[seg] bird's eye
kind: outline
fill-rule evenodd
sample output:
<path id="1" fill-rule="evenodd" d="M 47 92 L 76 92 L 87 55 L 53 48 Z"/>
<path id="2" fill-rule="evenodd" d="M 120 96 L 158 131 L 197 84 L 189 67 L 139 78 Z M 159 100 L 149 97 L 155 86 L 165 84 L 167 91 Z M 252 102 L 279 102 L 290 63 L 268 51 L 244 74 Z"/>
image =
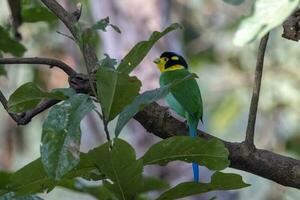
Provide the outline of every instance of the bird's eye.
<path id="1" fill-rule="evenodd" d="M 166 63 L 169 59 L 166 57 L 163 58 Z"/>

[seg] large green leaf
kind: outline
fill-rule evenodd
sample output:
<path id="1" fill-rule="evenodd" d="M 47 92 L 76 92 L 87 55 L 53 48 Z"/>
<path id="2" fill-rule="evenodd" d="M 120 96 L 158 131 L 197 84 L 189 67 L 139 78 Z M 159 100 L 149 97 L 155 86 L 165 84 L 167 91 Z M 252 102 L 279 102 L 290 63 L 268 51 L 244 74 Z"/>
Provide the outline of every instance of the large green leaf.
<path id="1" fill-rule="evenodd" d="M 12 55 L 17 56 L 19 57 L 23 55 L 26 50 L 26 49 L 22 44 L 15 40 L 10 37 L 8 32 L 1 26 L 0 27 L 0 51 L 1 51 L 12 54 Z"/>
<path id="2" fill-rule="evenodd" d="M 54 187 L 55 183 L 54 183 L 53 179 L 49 178 L 45 172 L 42 164 L 40 159 L 37 159 L 32 162 L 28 164 L 11 175 L 10 182 L 8 186 L 9 190 L 16 192 L 14 193 L 21 196 L 24 195 L 28 195 L 42 192 L 45 190 L 49 190 L 49 189 Z"/>
<path id="3" fill-rule="evenodd" d="M 141 82 L 135 77 L 131 77 L 126 74 L 107 68 L 102 67 L 98 69 L 96 76 L 97 80 L 97 88 L 98 98 L 101 104 L 102 109 L 106 120 L 111 120 L 115 118 L 123 109 L 127 105 L 133 101 L 136 96 L 137 96 L 141 86 Z"/>
<path id="4" fill-rule="evenodd" d="M 36 84 L 32 82 L 28 82 L 19 87 L 9 98 L 8 103 L 8 107 L 10 112 L 13 112 L 18 113 L 26 111 L 32 109 L 38 105 L 42 99 L 46 98 L 51 99 L 55 99 L 62 100 L 66 99 L 66 97 L 63 93 L 59 91 L 49 92 L 45 92 L 40 89 Z"/>
<path id="5" fill-rule="evenodd" d="M 94 107 L 93 103 L 89 96 L 82 94 L 78 94 L 73 96 L 59 105 L 55 105 L 50 111 L 43 125 L 41 145 L 41 157 L 45 170 L 49 176 L 56 179 L 60 179 L 64 175 L 76 166 L 79 162 L 79 151 L 81 135 L 80 126 L 80 122 L 85 115 L 91 111 Z"/>
<path id="6" fill-rule="evenodd" d="M 243 3 L 245 0 L 222 0 L 225 2 L 229 4 L 235 5 L 239 5 Z"/>
<path id="7" fill-rule="evenodd" d="M 243 188 L 249 186 L 249 184 L 244 183 L 241 176 L 236 174 L 230 173 L 215 172 L 212 176 L 211 181 L 211 183 L 202 183 L 190 182 L 182 183 L 167 191 L 157 198 L 157 200 L 173 200 L 189 196 L 203 193 L 216 190 L 231 190 Z"/>
<path id="8" fill-rule="evenodd" d="M 168 85 L 164 86 L 160 88 L 148 91 L 145 92 L 137 96 L 133 102 L 129 105 L 125 107 L 123 111 L 120 113 L 115 130 L 115 136 L 118 137 L 120 133 L 123 128 L 127 123 L 134 115 L 145 107 L 153 102 L 165 97 L 170 91 L 170 89 L 175 87 L 179 84 L 186 80 L 188 80 L 192 78 L 196 78 L 198 76 L 195 74 L 191 74 L 180 80 L 177 80 Z"/>
<path id="9" fill-rule="evenodd" d="M 75 192 L 80 192 L 91 195 L 100 200 L 117 200 L 117 198 L 113 195 L 114 194 L 105 187 L 100 185 L 94 185 L 88 184 L 80 180 L 72 179 L 74 180 L 63 180 L 58 183 L 59 186 L 72 190 L 77 191 Z"/>
<path id="10" fill-rule="evenodd" d="M 289 17 L 299 4 L 299 0 L 257 0 L 255 3 L 254 11 L 251 16 L 243 20 L 238 29 L 234 37 L 233 41 L 235 45 L 242 46 L 255 40 L 262 38 L 266 34 L 272 29 L 278 26 L 283 23 L 283 21 Z"/>
<path id="11" fill-rule="evenodd" d="M 146 41 L 142 41 L 136 44 L 122 60 L 120 64 L 117 69 L 118 71 L 129 74 L 143 59 L 147 54 L 156 42 L 162 37 L 168 33 L 179 28 L 181 28 L 181 24 L 175 23 L 167 27 L 163 32 L 159 32 L 157 31 L 153 32 L 149 39 Z"/>
<path id="12" fill-rule="evenodd" d="M 72 180 L 74 178 L 79 177 L 83 178 L 87 180 L 100 180 L 104 178 L 104 176 L 100 174 L 95 165 L 95 160 L 97 160 L 96 154 L 92 151 L 88 153 L 80 153 L 80 161 L 78 165 L 64 176 L 63 177 L 62 182 L 55 181 L 55 180 L 48 176 L 44 169 L 43 165 L 40 158 L 33 161 L 20 169 L 14 173 L 8 176 L 8 175 L 3 176 L 0 174 L 1 180 L 1 184 L 0 189 L 9 189 L 10 191 L 14 191 L 15 194 L 20 196 L 33 194 L 51 190 L 53 188 L 57 185 L 61 185 L 63 182 Z M 9 180 L 6 179 L 9 178 Z"/>
<path id="13" fill-rule="evenodd" d="M 141 160 L 136 160 L 135 150 L 127 143 L 120 139 L 115 139 L 112 149 L 110 143 L 106 143 L 98 148 L 94 153 L 98 156 L 97 165 L 100 171 L 108 177 L 112 182 L 106 182 L 105 186 L 114 193 L 118 195 L 118 199 L 126 200 L 132 199 L 141 186 L 142 182 L 141 180 L 142 174 L 143 164 Z"/>
<path id="14" fill-rule="evenodd" d="M 199 137 L 197 138 L 192 138 L 188 136 L 175 136 L 161 141 L 152 146 L 145 154 L 142 158 L 144 165 L 148 165 L 155 164 L 165 165 L 171 161 L 180 160 L 185 162 L 194 163 L 198 163 L 199 165 L 203 165 L 212 170 L 221 170 L 229 166 L 228 151 L 222 142 L 216 139 L 212 139 L 207 141 Z"/>
<path id="15" fill-rule="evenodd" d="M 0 171 L 0 190 L 3 189 L 7 189 L 6 186 L 8 184 L 9 184 L 11 174 L 6 172 Z"/>
<path id="16" fill-rule="evenodd" d="M 26 22 L 37 22 L 41 21 L 52 22 L 57 20 L 57 17 L 49 10 L 45 7 L 37 5 L 33 6 L 35 7 L 26 7 L 22 9 L 22 13 L 23 21 Z"/>
<path id="17" fill-rule="evenodd" d="M 140 193 L 144 193 L 152 191 L 157 191 L 167 189 L 170 187 L 169 183 L 167 181 L 154 177 L 144 177 L 142 180 L 142 186 L 140 190 L 139 191 Z"/>

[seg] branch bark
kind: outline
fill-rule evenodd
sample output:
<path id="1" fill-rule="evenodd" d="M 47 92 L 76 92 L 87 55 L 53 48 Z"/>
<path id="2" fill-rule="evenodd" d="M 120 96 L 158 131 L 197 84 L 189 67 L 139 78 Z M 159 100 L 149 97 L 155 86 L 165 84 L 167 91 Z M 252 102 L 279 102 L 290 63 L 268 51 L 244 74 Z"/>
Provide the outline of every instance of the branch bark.
<path id="1" fill-rule="evenodd" d="M 53 67 L 54 66 L 59 68 L 64 71 L 67 75 L 72 76 L 73 76 L 78 73 L 71 67 L 65 63 L 59 60 L 55 59 L 44 58 L 36 57 L 30 57 L 28 58 L 0 58 L 0 64 L 39 64 L 48 65 L 51 67 Z"/>
<path id="2" fill-rule="evenodd" d="M 282 185 L 300 189 L 300 161 L 289 157 L 280 155 L 267 150 L 257 149 L 253 151 L 249 151 L 245 143 L 233 143 L 216 138 L 224 142 L 229 151 L 230 167 L 248 172 L 274 181 Z M 148 132 L 164 139 L 170 137 L 180 135 L 188 135 L 188 131 L 185 123 L 181 122 L 169 115 L 165 108 L 160 106 L 156 103 L 152 103 L 134 117 Z M 198 136 L 207 140 L 215 137 L 198 129 Z"/>
<path id="3" fill-rule="evenodd" d="M 250 151 L 253 151 L 255 148 L 254 140 L 255 126 L 256 121 L 258 104 L 259 100 L 261 84 L 262 75 L 263 73 L 264 57 L 269 35 L 269 33 L 263 37 L 260 42 L 257 55 L 257 60 L 255 73 L 254 84 L 252 95 L 251 103 L 250 105 L 248 121 L 246 133 L 245 142 Z"/>

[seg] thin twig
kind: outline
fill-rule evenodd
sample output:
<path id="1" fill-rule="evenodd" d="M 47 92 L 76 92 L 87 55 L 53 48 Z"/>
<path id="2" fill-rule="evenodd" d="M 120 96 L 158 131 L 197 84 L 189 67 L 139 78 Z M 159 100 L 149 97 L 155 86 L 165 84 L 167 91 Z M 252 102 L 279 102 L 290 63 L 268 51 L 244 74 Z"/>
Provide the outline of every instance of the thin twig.
<path id="1" fill-rule="evenodd" d="M 40 103 L 37 107 L 29 111 L 25 112 L 23 116 L 18 119 L 18 121 L 16 121 L 18 125 L 25 125 L 29 123 L 33 117 L 34 117 L 40 113 L 46 110 L 59 102 L 60 102 L 60 100 L 56 100 L 52 99 L 53 100 L 45 100 Z"/>
<path id="2" fill-rule="evenodd" d="M 67 74 L 70 76 L 73 76 L 77 74 L 75 70 L 71 69 L 73 68 L 61 61 L 56 59 L 45 58 L 37 57 L 29 57 L 27 58 L 0 58 L 0 64 L 39 64 L 48 65 L 51 67 L 55 66 L 56 67 L 60 68 L 62 70 Z"/>
<path id="3" fill-rule="evenodd" d="M 59 31 L 57 31 L 55 32 L 61 35 L 74 41 L 76 40 L 72 37 L 66 34 Z"/>
<path id="4" fill-rule="evenodd" d="M 8 103 L 7 100 L 1 90 L 0 91 L 0 101 L 6 111 L 8 109 L 7 104 Z"/>
<path id="5" fill-rule="evenodd" d="M 104 129 L 106 136 L 108 142 L 112 141 L 111 140 L 108 128 L 108 124 L 103 115 L 104 114 L 102 114 L 96 109 L 94 109 L 94 110 L 102 121 L 103 123 Z"/>
<path id="6" fill-rule="evenodd" d="M 252 95 L 252 97 L 250 107 L 248 121 L 246 134 L 245 141 L 250 151 L 255 149 L 254 140 L 254 138 L 255 127 L 257 112 L 258 104 L 260 93 L 262 75 L 263 71 L 264 59 L 267 43 L 268 41 L 269 33 L 263 37 L 260 42 L 257 55 L 257 60 L 255 73 L 254 84 Z"/>
<path id="7" fill-rule="evenodd" d="M 37 107 L 29 111 L 18 114 L 13 113 L 9 112 L 7 104 L 8 103 L 7 100 L 1 91 L 0 89 L 0 101 L 3 106 L 8 113 L 15 122 L 19 125 L 25 125 L 29 123 L 33 117 L 34 117 L 40 113 L 51 107 L 59 102 L 61 101 L 59 100 L 45 100 L 40 103 Z"/>
<path id="8" fill-rule="evenodd" d="M 108 128 L 108 124 L 106 120 L 105 119 L 101 120 L 103 121 L 104 128 L 104 132 L 105 131 L 108 142 L 111 142 L 111 140 Z"/>

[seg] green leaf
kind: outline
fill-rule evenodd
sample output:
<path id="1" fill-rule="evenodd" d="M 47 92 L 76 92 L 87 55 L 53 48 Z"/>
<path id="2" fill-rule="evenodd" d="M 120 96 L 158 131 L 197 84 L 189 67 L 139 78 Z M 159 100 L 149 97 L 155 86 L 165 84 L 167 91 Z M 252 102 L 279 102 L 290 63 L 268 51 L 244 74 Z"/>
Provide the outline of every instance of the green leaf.
<path id="1" fill-rule="evenodd" d="M 9 193 L 8 193 L 2 196 L 0 196 L 0 200 L 43 200 L 43 199 L 37 196 L 33 195 L 17 196 L 12 192 L 11 192 Z"/>
<path id="2" fill-rule="evenodd" d="M 154 177 L 144 177 L 142 181 L 142 187 L 139 193 L 143 193 L 153 191 L 157 191 L 167 189 L 170 187 L 169 183 L 167 181 Z"/>
<path id="3" fill-rule="evenodd" d="M 239 5 L 243 3 L 245 0 L 222 0 L 225 2 L 229 4 L 235 5 Z"/>
<path id="4" fill-rule="evenodd" d="M 120 113 L 115 130 L 115 136 L 118 137 L 121 131 L 131 118 L 134 117 L 136 113 L 137 113 L 145 107 L 153 102 L 165 97 L 169 92 L 170 90 L 170 86 L 168 85 L 169 86 L 164 86 L 160 88 L 148 91 L 145 92 L 137 96 L 131 104 L 125 107 L 123 111 Z"/>
<path id="5" fill-rule="evenodd" d="M 105 32 L 106 32 L 106 30 L 107 26 L 111 26 L 116 32 L 121 34 L 121 31 L 119 27 L 115 25 L 108 23 L 110 22 L 109 17 L 105 17 L 107 18 L 104 18 L 95 23 L 91 28 L 93 30 L 101 30 Z"/>
<path id="6" fill-rule="evenodd" d="M 294 136 L 290 137 L 289 138 L 285 140 L 285 146 L 287 151 L 292 153 L 299 158 L 300 156 L 300 135 L 296 134 Z"/>
<path id="7" fill-rule="evenodd" d="M 109 190 L 118 195 L 119 199 L 126 200 L 132 199 L 139 189 L 141 185 L 141 181 L 143 165 L 141 160 L 136 160 L 135 150 L 127 143 L 120 139 L 115 139 L 111 150 L 110 143 L 106 143 L 98 148 L 94 153 L 98 156 L 97 162 L 96 164 L 100 171 L 108 177 L 112 182 L 111 184 L 107 182 L 104 184 Z"/>
<path id="8" fill-rule="evenodd" d="M 282 24 L 284 20 L 292 14 L 299 4 L 299 0 L 275 0 L 277 1 L 271 0 L 257 0 L 254 7 L 254 11 L 251 16 L 243 20 L 235 34 L 233 41 L 236 46 L 242 46 L 255 40 L 260 39 L 265 35 L 272 29 Z"/>
<path id="9" fill-rule="evenodd" d="M 181 198 L 193 195 L 199 194 L 216 190 L 233 190 L 242 188 L 250 186 L 249 184 L 244 183 L 241 176 L 237 174 L 229 173 L 215 172 L 212 176 L 212 178 L 211 183 L 202 183 L 190 182 L 182 183 L 167 191 L 157 198 L 157 200 L 172 200 Z"/>
<path id="10" fill-rule="evenodd" d="M 163 32 L 159 32 L 157 31 L 153 32 L 149 39 L 146 41 L 142 41 L 136 44 L 123 59 L 119 65 L 117 69 L 120 72 L 126 73 L 128 74 L 140 63 L 150 50 L 157 41 L 162 37 L 168 33 L 174 30 L 181 28 L 181 24 L 175 23 L 167 27 Z"/>
<path id="11" fill-rule="evenodd" d="M 49 10 L 45 7 L 36 5 L 33 6 L 35 7 L 26 7 L 22 9 L 22 13 L 23 21 L 26 22 L 40 22 L 38 21 L 52 22 L 57 20 L 57 17 Z"/>
<path id="12" fill-rule="evenodd" d="M 5 188 L 8 183 L 9 183 L 11 174 L 6 172 L 0 171 L 0 190 L 3 189 L 8 189 L 6 188 Z"/>
<path id="13" fill-rule="evenodd" d="M 115 65 L 117 64 L 117 60 L 113 58 L 109 58 L 111 57 L 107 54 L 103 54 L 105 55 L 105 58 L 100 60 L 98 63 L 99 63 L 101 67 L 109 68 L 114 69 L 115 69 Z"/>
<path id="14" fill-rule="evenodd" d="M 200 164 L 198 165 L 203 165 L 212 170 L 220 170 L 224 169 L 229 166 L 228 151 L 224 145 L 220 140 L 214 139 L 207 141 L 201 138 L 192 138 L 188 136 L 176 136 L 169 138 L 155 144 L 148 150 L 142 158 L 144 165 L 150 165 L 154 164 L 165 165 L 172 161 L 179 160 L 190 163 L 194 162 Z"/>
<path id="15" fill-rule="evenodd" d="M 15 194 L 20 196 L 33 194 L 51 190 L 58 184 L 63 184 L 60 182 L 58 182 L 48 176 L 44 169 L 43 165 L 40 158 L 33 161 L 20 169 L 16 172 L 10 175 L 1 171 L 0 175 L 0 195 L 2 194 L 1 189 L 8 189 L 15 192 Z M 94 152 L 98 149 L 96 149 L 87 153 L 80 153 L 80 160 L 79 164 L 64 176 L 62 181 L 70 180 L 74 178 L 79 177 L 83 178 L 87 180 L 102 180 L 105 176 L 99 172 L 95 166 L 95 162 L 98 158 L 98 154 Z"/>
<path id="16" fill-rule="evenodd" d="M 106 30 L 106 28 L 109 24 L 109 17 L 105 17 L 107 18 L 104 18 L 95 23 L 91 28 L 93 30 L 101 30 L 105 32 Z"/>
<path id="17" fill-rule="evenodd" d="M 118 137 L 120 133 L 123 128 L 131 118 L 135 116 L 136 112 L 137 113 L 145 107 L 153 102 L 165 97 L 170 91 L 171 88 L 176 86 L 186 80 L 188 80 L 192 78 L 196 78 L 198 76 L 195 74 L 191 74 L 180 80 L 177 80 L 168 85 L 164 86 L 160 88 L 148 91 L 145 92 L 137 96 L 133 102 L 129 105 L 125 107 L 123 111 L 120 113 L 115 130 L 115 136 Z"/>
<path id="18" fill-rule="evenodd" d="M 88 184 L 87 184 L 84 182 L 83 181 L 74 179 L 75 180 L 63 180 L 58 183 L 59 186 L 72 190 L 83 193 L 91 195 L 100 200 L 117 200 L 117 199 L 106 187 L 98 185 L 96 186 Z"/>
<path id="19" fill-rule="evenodd" d="M 7 76 L 7 72 L 4 66 L 5 65 L 0 64 L 0 77 L 3 76 Z M 0 50 L 0 58 L 3 58 L 3 56 Z"/>
<path id="20" fill-rule="evenodd" d="M 53 188 L 55 185 L 54 181 L 50 178 L 49 178 L 45 172 L 42 164 L 40 159 L 37 159 L 32 162 L 28 164 L 11 175 L 10 183 L 8 186 L 9 190 L 13 191 L 18 195 L 28 195 L 42 192 L 46 190 L 47 189 Z"/>
<path id="21" fill-rule="evenodd" d="M 72 88 L 56 88 L 51 91 L 54 93 L 60 93 L 64 95 L 66 97 L 70 98 L 76 94 L 77 94 L 75 90 Z"/>
<path id="22" fill-rule="evenodd" d="M 7 72 L 4 66 L 5 65 L 0 65 L 0 77 L 3 76 L 7 76 Z"/>
<path id="23" fill-rule="evenodd" d="M 109 121 L 113 119 L 121 112 L 124 107 L 133 101 L 136 96 L 137 96 L 141 86 L 141 82 L 135 77 L 131 77 L 126 74 L 122 73 L 106 68 L 102 67 L 98 69 L 96 76 L 97 82 L 97 86 L 98 100 L 100 101 L 101 105 L 104 115 L 105 119 Z"/>
<path id="24" fill-rule="evenodd" d="M 36 84 L 32 82 L 28 82 L 19 87 L 9 98 L 8 103 L 8 107 L 10 112 L 18 113 L 26 111 L 32 109 L 38 105 L 42 99 L 46 98 L 49 99 L 55 99 L 62 100 L 66 99 L 66 96 L 62 94 L 64 93 L 58 91 L 54 92 L 45 92 L 40 89 Z"/>
<path id="25" fill-rule="evenodd" d="M 9 33 L 1 26 L 0 27 L 0 51 L 2 51 L 6 53 L 9 53 L 15 56 L 17 56 L 19 57 L 23 55 L 26 50 L 26 49 L 22 44 L 10 37 Z"/>
<path id="26" fill-rule="evenodd" d="M 55 179 L 60 179 L 64 175 L 75 167 L 79 163 L 79 159 L 80 151 L 79 153 L 81 135 L 80 126 L 80 122 L 85 115 L 91 111 L 94 107 L 93 103 L 89 96 L 82 94 L 78 94 L 67 100 L 65 100 L 62 104 L 53 106 L 48 115 L 43 125 L 41 145 L 40 152 L 41 150 L 41 157 L 45 170 L 49 176 Z"/>

